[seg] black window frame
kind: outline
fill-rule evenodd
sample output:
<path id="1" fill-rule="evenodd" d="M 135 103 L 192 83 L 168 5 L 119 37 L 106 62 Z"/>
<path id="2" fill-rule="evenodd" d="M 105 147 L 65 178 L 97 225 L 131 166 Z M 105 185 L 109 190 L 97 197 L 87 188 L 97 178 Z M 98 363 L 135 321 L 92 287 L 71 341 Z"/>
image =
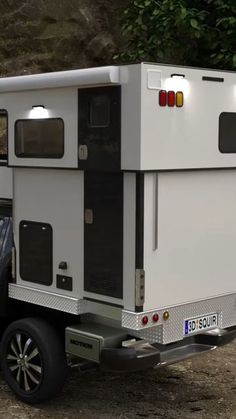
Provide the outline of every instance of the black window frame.
<path id="1" fill-rule="evenodd" d="M 8 111 L 5 109 L 0 109 L 0 117 L 2 116 L 6 116 L 7 130 L 6 137 L 6 141 L 7 153 L 5 154 L 0 154 L 0 166 L 2 162 L 3 163 L 5 164 L 8 160 Z"/>
<path id="2" fill-rule="evenodd" d="M 65 153 L 65 126 L 64 121 L 62 118 L 58 117 L 56 118 L 37 118 L 19 119 L 15 121 L 14 132 L 14 150 L 16 158 L 35 159 L 56 159 L 58 160 L 63 158 Z M 57 121 L 61 121 L 62 123 L 63 133 L 62 131 L 63 143 L 62 154 L 53 154 L 55 155 L 49 154 L 43 154 L 45 155 L 37 154 L 33 154 L 23 153 L 25 154 L 20 153 L 20 154 L 16 152 L 17 144 L 17 134 L 16 136 L 17 130 L 17 123 L 19 122 L 40 121 L 53 121 L 51 120 Z"/>

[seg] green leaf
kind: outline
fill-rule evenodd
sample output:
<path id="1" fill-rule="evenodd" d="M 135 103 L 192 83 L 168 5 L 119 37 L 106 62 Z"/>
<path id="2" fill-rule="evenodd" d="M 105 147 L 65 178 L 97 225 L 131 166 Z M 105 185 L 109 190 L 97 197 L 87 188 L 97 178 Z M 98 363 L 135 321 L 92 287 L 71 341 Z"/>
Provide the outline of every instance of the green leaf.
<path id="1" fill-rule="evenodd" d="M 121 28 L 124 39 L 125 51 L 115 53 L 115 59 L 123 61 L 134 61 L 142 57 L 147 61 L 160 61 L 176 64 L 212 67 L 217 67 L 223 69 L 236 70 L 235 38 L 236 28 L 236 0 L 131 0 L 121 19 Z"/>
<path id="2" fill-rule="evenodd" d="M 195 19 L 191 19 L 190 22 L 191 27 L 195 29 L 199 29 L 198 21 Z"/>

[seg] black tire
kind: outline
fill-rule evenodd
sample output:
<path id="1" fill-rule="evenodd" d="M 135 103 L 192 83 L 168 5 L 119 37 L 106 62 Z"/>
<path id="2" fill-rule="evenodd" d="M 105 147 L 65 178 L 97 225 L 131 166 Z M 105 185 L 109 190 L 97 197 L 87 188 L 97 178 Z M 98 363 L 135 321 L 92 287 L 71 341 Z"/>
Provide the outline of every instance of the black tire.
<path id="1" fill-rule="evenodd" d="M 5 331 L 2 338 L 0 351 L 1 359 L 1 366 L 6 382 L 20 400 L 29 404 L 36 404 L 48 400 L 57 394 L 61 389 L 65 380 L 67 368 L 66 356 L 64 351 L 63 344 L 55 329 L 44 320 L 36 318 L 24 318 L 16 321 L 9 325 Z"/>

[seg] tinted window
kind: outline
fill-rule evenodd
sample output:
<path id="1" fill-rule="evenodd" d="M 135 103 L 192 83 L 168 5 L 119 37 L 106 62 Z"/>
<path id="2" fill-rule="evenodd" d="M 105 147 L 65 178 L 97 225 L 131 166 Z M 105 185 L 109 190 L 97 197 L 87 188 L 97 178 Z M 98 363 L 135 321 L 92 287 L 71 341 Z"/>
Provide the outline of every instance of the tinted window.
<path id="1" fill-rule="evenodd" d="M 5 111 L 1 111 L 0 109 L 0 160 L 5 159 L 7 159 L 7 136 L 8 138 L 7 129 L 8 124 L 7 119 L 7 112 Z"/>
<path id="2" fill-rule="evenodd" d="M 15 153 L 18 157 L 39 158 L 61 158 L 64 153 L 64 124 L 62 119 L 30 119 L 26 120 L 18 120 L 15 125 Z"/>
<path id="3" fill-rule="evenodd" d="M 109 125 L 110 119 L 110 100 L 108 96 L 103 95 L 96 95 L 91 98 L 91 99 L 89 103 L 89 126 L 92 127 L 106 127 Z"/>
<path id="4" fill-rule="evenodd" d="M 225 112 L 220 115 L 219 122 L 219 148 L 220 152 L 225 153 L 236 153 L 236 113 L 229 113 Z"/>
<path id="5" fill-rule="evenodd" d="M 80 170 L 88 170 L 115 171 L 120 170 L 121 164 L 121 86 L 102 86 L 104 87 L 86 88 L 82 88 L 78 90 L 78 137 L 79 151 L 82 145 L 82 149 L 78 156 L 79 164 L 78 166 Z M 83 153 L 85 145 L 87 148 L 88 154 L 86 159 Z"/>

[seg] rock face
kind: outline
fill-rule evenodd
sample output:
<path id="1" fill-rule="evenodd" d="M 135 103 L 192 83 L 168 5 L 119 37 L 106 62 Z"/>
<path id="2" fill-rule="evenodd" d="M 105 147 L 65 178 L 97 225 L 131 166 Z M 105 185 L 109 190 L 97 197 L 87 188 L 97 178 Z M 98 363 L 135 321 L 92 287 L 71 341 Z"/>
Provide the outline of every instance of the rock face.
<path id="1" fill-rule="evenodd" d="M 120 32 L 119 15 L 129 2 L 128 0 L 119 0 L 119 2 L 107 0 L 0 0 L 0 75 L 15 75 L 77 68 L 108 64 L 112 63 L 112 57 L 115 51 L 122 43 Z"/>

